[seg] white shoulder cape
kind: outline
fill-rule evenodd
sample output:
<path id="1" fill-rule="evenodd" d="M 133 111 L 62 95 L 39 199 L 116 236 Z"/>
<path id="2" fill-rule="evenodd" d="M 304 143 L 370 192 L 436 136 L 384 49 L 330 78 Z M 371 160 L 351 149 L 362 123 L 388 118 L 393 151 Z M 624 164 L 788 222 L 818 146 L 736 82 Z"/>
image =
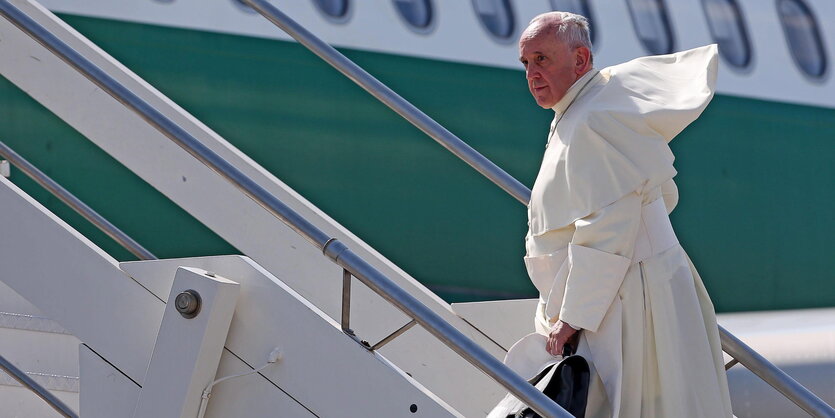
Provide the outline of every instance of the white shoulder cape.
<path id="1" fill-rule="evenodd" d="M 565 110 L 550 138 L 539 173 L 533 188 L 529 208 L 530 234 L 535 236 L 564 227 L 616 201 L 631 192 L 659 186 L 672 178 L 676 173 L 673 164 L 674 157 L 667 143 L 699 116 L 713 97 L 717 72 L 717 46 L 710 45 L 673 54 L 644 57 L 600 70 L 579 93 L 567 94 L 563 100 L 573 100 Z"/>

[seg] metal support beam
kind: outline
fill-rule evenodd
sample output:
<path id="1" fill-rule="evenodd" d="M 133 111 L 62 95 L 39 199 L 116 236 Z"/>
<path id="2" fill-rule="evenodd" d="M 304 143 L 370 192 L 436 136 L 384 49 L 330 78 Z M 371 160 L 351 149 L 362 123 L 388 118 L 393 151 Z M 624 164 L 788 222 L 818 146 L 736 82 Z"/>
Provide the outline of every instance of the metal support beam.
<path id="1" fill-rule="evenodd" d="M 727 363 L 726 363 L 724 367 L 726 371 L 733 367 L 734 366 L 740 362 L 735 358 L 733 359 Z"/>
<path id="2" fill-rule="evenodd" d="M 214 380 L 234 311 L 240 288 L 237 283 L 198 269 L 181 267 L 177 271 L 165 309 L 162 322 L 134 416 L 138 418 L 172 417 L 189 418 L 197 416 L 203 392 Z"/>
<path id="3" fill-rule="evenodd" d="M 412 320 L 400 328 L 371 347 L 371 350 L 378 350 L 411 328 L 416 324 L 416 320 Z"/>
<path id="4" fill-rule="evenodd" d="M 341 326 L 342 330 L 347 332 L 350 331 L 350 315 L 351 293 L 351 282 L 352 274 L 347 270 L 343 268 L 343 278 L 342 299 L 341 322 Z"/>

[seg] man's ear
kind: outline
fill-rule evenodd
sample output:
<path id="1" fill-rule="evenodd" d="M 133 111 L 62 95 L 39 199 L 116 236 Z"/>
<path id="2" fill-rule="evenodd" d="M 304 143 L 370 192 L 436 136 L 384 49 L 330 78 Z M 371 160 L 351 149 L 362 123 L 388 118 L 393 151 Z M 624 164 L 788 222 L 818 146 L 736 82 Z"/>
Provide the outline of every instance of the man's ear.
<path id="1" fill-rule="evenodd" d="M 590 60 L 591 56 L 591 52 L 588 48 L 584 46 L 576 47 L 575 54 L 575 73 L 580 74 L 585 73 L 591 66 Z"/>

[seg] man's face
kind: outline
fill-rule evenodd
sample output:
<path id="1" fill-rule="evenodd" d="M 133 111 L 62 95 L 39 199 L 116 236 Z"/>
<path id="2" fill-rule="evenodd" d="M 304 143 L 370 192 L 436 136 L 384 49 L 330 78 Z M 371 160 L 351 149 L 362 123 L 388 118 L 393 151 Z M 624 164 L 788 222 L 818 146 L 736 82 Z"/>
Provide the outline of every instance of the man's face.
<path id="1" fill-rule="evenodd" d="M 525 67 L 529 90 L 539 105 L 544 108 L 551 108 L 564 96 L 566 92 L 577 79 L 575 49 L 569 48 L 566 43 L 558 40 L 553 32 L 546 31 L 532 37 L 523 36 L 519 43 L 520 53 L 520 60 Z"/>

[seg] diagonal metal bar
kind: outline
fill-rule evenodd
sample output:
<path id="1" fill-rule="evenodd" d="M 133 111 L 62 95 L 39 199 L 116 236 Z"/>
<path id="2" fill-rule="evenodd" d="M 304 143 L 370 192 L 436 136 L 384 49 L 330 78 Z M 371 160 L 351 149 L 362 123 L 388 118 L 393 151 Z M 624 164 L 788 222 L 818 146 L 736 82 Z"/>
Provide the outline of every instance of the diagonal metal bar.
<path id="1" fill-rule="evenodd" d="M 733 367 L 734 366 L 740 362 L 737 359 L 733 358 L 732 360 L 727 363 L 726 363 L 724 367 L 726 371 Z"/>
<path id="2" fill-rule="evenodd" d="M 157 259 L 152 253 L 71 193 L 21 156 L 0 140 L 0 157 L 5 158 L 29 177 L 40 185 L 112 239 L 141 260 L 153 260 Z"/>
<path id="3" fill-rule="evenodd" d="M 401 327 L 400 328 L 371 347 L 371 350 L 377 350 L 381 348 L 402 334 L 407 331 L 415 325 L 416 325 L 416 321 L 413 319 Z"/>
<path id="4" fill-rule="evenodd" d="M 2 356 L 0 356 L 0 369 L 4 370 L 10 376 L 26 388 L 30 390 L 47 403 L 51 407 L 63 416 L 69 418 L 78 418 L 78 416 L 71 408 L 42 386 L 36 382 L 24 372 L 17 367 Z"/>

